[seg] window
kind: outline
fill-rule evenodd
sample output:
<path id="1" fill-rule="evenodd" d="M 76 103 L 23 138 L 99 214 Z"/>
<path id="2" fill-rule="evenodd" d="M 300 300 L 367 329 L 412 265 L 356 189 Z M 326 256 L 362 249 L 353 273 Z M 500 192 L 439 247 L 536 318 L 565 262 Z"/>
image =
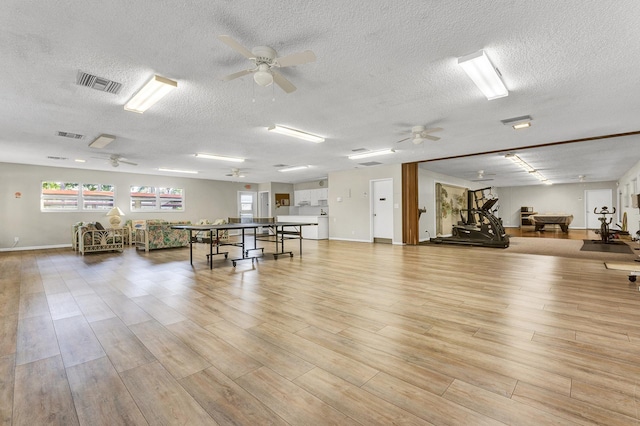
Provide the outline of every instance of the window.
<path id="1" fill-rule="evenodd" d="M 113 185 L 97 184 L 83 184 L 82 194 L 83 206 L 83 210 L 92 210 L 101 211 L 105 210 L 107 211 L 114 207 L 114 189 Z"/>
<path id="2" fill-rule="evenodd" d="M 239 197 L 239 215 L 242 223 L 246 222 L 249 223 L 253 221 L 254 211 L 254 201 L 255 193 L 251 192 L 242 192 L 242 191 L 238 193 Z"/>
<path id="3" fill-rule="evenodd" d="M 105 184 L 88 184 L 50 181 L 42 182 L 41 195 L 41 211 L 107 211 L 114 206 L 114 186 Z"/>
<path id="4" fill-rule="evenodd" d="M 142 186 L 131 186 L 130 190 L 131 208 L 132 211 L 184 211 L 184 190 L 179 188 L 170 188 Z"/>

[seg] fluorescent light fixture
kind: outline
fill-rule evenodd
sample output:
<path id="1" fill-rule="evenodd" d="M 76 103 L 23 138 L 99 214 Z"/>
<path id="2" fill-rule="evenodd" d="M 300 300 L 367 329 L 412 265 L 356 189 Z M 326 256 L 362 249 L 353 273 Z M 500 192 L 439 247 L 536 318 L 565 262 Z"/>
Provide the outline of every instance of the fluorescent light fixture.
<path id="1" fill-rule="evenodd" d="M 177 87 L 177 82 L 154 74 L 153 78 L 146 83 L 124 106 L 125 110 L 138 113 L 142 113 L 152 106 L 168 93 Z"/>
<path id="2" fill-rule="evenodd" d="M 240 163 L 245 161 L 245 159 L 243 158 L 230 157 L 211 154 L 201 153 L 196 153 L 195 156 L 201 158 L 224 161 L 232 162 L 236 162 Z"/>
<path id="3" fill-rule="evenodd" d="M 509 159 L 524 169 L 528 172 L 532 172 L 536 170 L 535 169 L 515 154 L 508 154 L 504 157 Z"/>
<path id="4" fill-rule="evenodd" d="M 101 149 L 113 142 L 116 138 L 115 136 L 106 134 L 102 134 L 89 144 L 89 147 L 100 149 Z"/>
<path id="5" fill-rule="evenodd" d="M 537 170 L 519 157 L 515 154 L 510 154 L 506 154 L 505 157 L 509 159 L 522 168 L 541 182 L 548 185 L 553 184 L 546 178 Z"/>
<path id="6" fill-rule="evenodd" d="M 371 157 L 375 156 L 386 155 L 395 153 L 395 150 L 391 149 L 382 149 L 384 150 L 370 151 L 366 152 L 357 154 L 354 154 L 347 157 L 352 160 L 353 160 Z"/>
<path id="7" fill-rule="evenodd" d="M 280 169 L 277 171 L 282 172 L 286 172 L 295 171 L 299 170 L 306 169 L 310 166 L 296 166 Z"/>
<path id="8" fill-rule="evenodd" d="M 487 98 L 489 100 L 508 96 L 508 91 L 501 78 L 500 72 L 490 61 L 483 49 L 479 51 L 457 59 L 458 63 Z"/>
<path id="9" fill-rule="evenodd" d="M 87 161 L 83 159 L 76 159 L 73 161 L 80 163 L 84 163 Z"/>
<path id="10" fill-rule="evenodd" d="M 512 126 L 513 128 L 513 129 L 517 130 L 527 128 L 531 126 L 531 124 L 530 122 L 527 122 L 518 124 Z"/>
<path id="11" fill-rule="evenodd" d="M 268 128 L 268 132 L 269 131 L 289 136 L 295 137 L 300 139 L 317 143 L 320 143 L 326 141 L 323 137 L 315 135 L 309 133 L 294 129 L 277 125 L 275 125 Z"/>
<path id="12" fill-rule="evenodd" d="M 168 172 L 179 173 L 194 174 L 198 174 L 198 171 L 182 170 L 176 169 L 162 168 L 158 168 L 159 171 Z"/>

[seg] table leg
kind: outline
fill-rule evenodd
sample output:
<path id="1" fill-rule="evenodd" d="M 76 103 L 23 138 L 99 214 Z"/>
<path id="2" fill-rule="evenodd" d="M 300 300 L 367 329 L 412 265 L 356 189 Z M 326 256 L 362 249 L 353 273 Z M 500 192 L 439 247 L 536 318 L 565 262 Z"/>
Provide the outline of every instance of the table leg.
<path id="1" fill-rule="evenodd" d="M 189 230 L 189 238 L 190 256 L 190 263 L 191 265 L 193 264 L 192 260 L 193 256 L 192 246 L 193 248 L 193 230 Z"/>

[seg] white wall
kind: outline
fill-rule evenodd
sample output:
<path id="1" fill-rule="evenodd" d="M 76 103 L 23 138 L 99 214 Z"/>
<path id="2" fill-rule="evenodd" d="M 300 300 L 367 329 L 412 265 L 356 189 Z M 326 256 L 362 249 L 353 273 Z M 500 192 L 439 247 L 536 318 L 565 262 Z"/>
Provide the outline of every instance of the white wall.
<path id="1" fill-rule="evenodd" d="M 328 179 L 329 198 L 328 202 L 330 211 L 329 220 L 329 239 L 371 242 L 373 239 L 371 233 L 371 221 L 372 217 L 370 195 L 371 188 L 370 181 L 389 178 L 393 180 L 393 244 L 402 244 L 402 187 L 401 164 L 395 165 L 384 165 L 359 168 L 345 171 L 330 173 Z"/>
<path id="2" fill-rule="evenodd" d="M 275 183 L 271 183 L 271 213 L 272 217 L 276 217 L 280 215 L 288 215 L 293 213 L 291 212 L 292 206 L 285 206 L 275 207 L 275 193 L 285 193 L 289 194 L 289 198 L 291 203 L 293 203 L 294 195 L 294 188 L 293 184 L 285 183 Z"/>
<path id="3" fill-rule="evenodd" d="M 632 194 L 636 193 L 640 193 L 640 162 L 638 162 L 620 178 L 617 190 L 621 200 L 620 206 L 623 213 L 627 213 L 628 230 L 632 237 L 637 237 L 636 234 L 640 229 L 640 209 L 632 207 L 632 204 L 630 199 Z"/>
<path id="4" fill-rule="evenodd" d="M 202 219 L 212 220 L 237 216 L 237 191 L 246 190 L 245 185 L 251 185 L 251 190 L 257 191 L 258 185 L 177 177 L 173 177 L 116 172 L 99 171 L 0 163 L 0 250 L 14 247 L 14 237 L 21 239 L 15 249 L 39 247 L 71 245 L 71 226 L 79 221 L 97 221 L 108 223 L 104 213 L 86 212 L 40 212 L 41 181 L 63 181 L 110 184 L 116 186 L 116 204 L 125 214 L 123 221 L 129 219 L 147 219 L 154 218 L 170 220 L 185 220 L 196 221 Z M 130 185 L 165 186 L 183 188 L 185 196 L 185 212 L 131 213 L 129 203 L 129 189 Z M 20 198 L 15 198 L 16 191 L 22 194 Z"/>
<path id="5" fill-rule="evenodd" d="M 499 198 L 499 215 L 502 219 L 505 227 L 520 227 L 520 209 L 524 206 L 533 207 L 533 211 L 540 213 L 556 213 L 571 214 L 575 216 L 569 228 L 586 229 L 586 210 L 584 198 L 585 190 L 606 189 L 612 189 L 613 205 L 617 204 L 616 182 L 604 182 L 586 183 L 544 185 L 509 187 L 501 187 L 496 190 Z"/>

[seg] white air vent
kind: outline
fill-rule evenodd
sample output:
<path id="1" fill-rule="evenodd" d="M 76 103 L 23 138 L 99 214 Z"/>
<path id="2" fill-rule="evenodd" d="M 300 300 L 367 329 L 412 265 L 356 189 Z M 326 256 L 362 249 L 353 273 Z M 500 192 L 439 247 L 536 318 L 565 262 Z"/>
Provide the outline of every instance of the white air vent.
<path id="1" fill-rule="evenodd" d="M 84 137 L 84 135 L 74 133 L 59 131 L 57 132 L 57 136 L 69 138 L 74 139 L 83 139 Z"/>
<path id="2" fill-rule="evenodd" d="M 373 166 L 382 164 L 382 163 L 374 161 L 369 162 L 359 163 L 360 165 L 367 166 Z"/>
<path id="3" fill-rule="evenodd" d="M 78 85 L 95 89 L 96 90 L 116 94 L 121 90 L 122 84 L 111 80 L 86 73 L 82 71 L 78 71 L 76 82 Z"/>
<path id="4" fill-rule="evenodd" d="M 367 149 L 365 148 L 359 148 L 357 149 L 353 149 L 352 152 L 360 152 L 367 151 Z"/>
<path id="5" fill-rule="evenodd" d="M 48 159 L 55 160 L 66 160 L 69 158 L 64 157 L 52 156 L 47 156 Z"/>

